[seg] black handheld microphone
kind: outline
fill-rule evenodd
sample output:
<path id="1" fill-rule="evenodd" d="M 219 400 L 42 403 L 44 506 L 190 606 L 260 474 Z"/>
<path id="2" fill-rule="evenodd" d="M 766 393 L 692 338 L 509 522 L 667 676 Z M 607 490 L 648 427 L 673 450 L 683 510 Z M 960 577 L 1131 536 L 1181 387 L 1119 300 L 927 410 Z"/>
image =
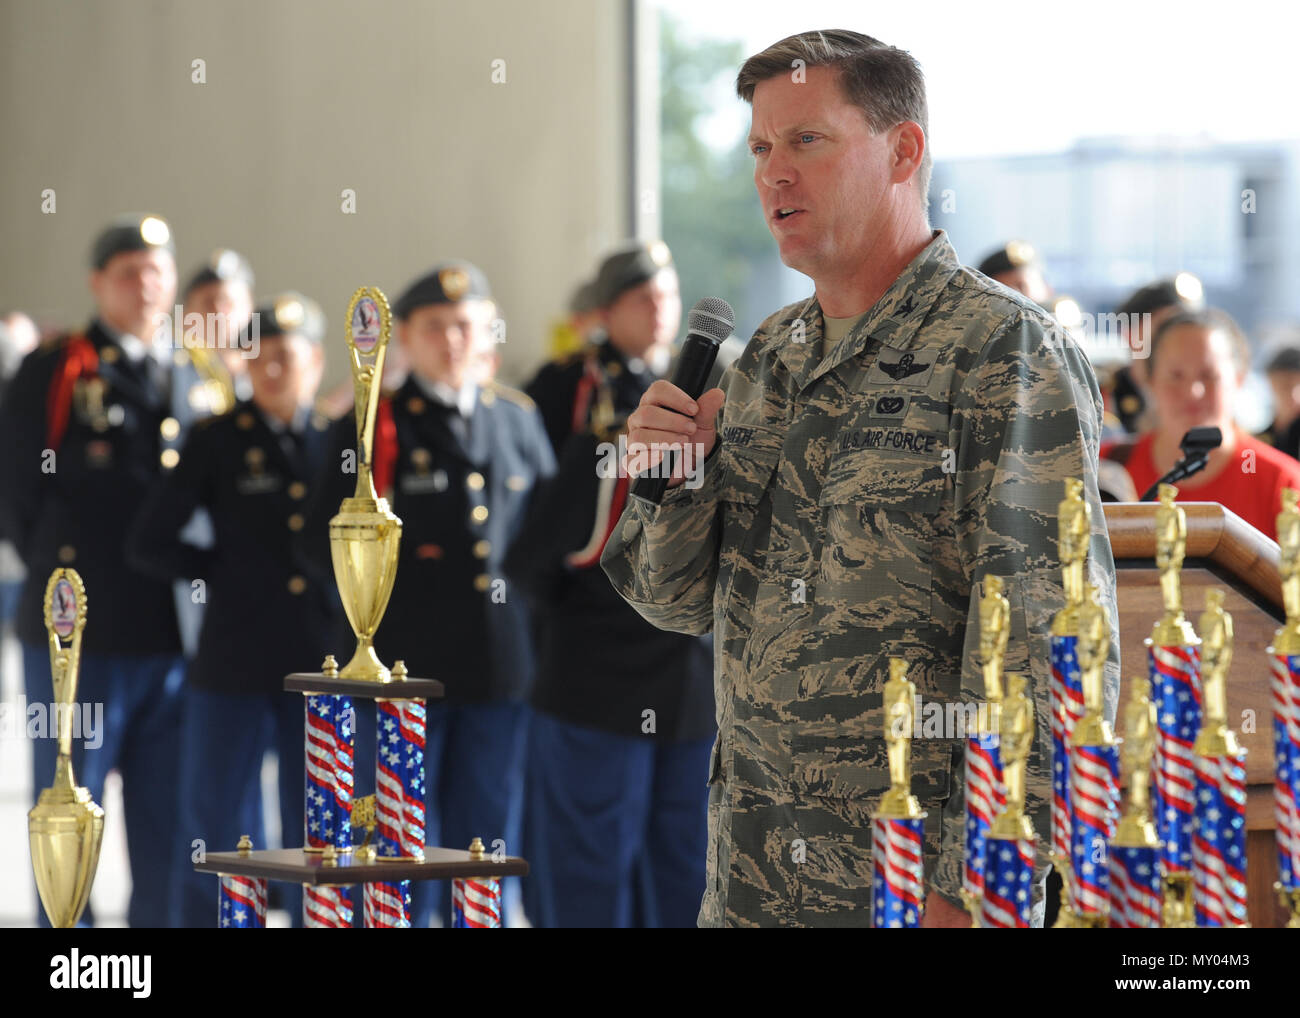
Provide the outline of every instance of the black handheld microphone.
<path id="1" fill-rule="evenodd" d="M 687 333 L 671 382 L 695 401 L 702 394 L 722 343 L 732 332 L 734 325 L 734 313 L 727 301 L 707 296 L 696 303 L 688 314 Z M 636 477 L 631 486 L 630 495 L 660 505 L 675 466 L 676 455 L 667 451 L 659 464 Z"/>
<path id="2" fill-rule="evenodd" d="M 1173 483 L 1193 475 L 1206 467 L 1209 453 L 1222 444 L 1222 433 L 1220 428 L 1211 426 L 1191 428 L 1181 440 L 1180 447 L 1183 457 L 1168 473 L 1154 484 L 1142 497 L 1140 501 L 1151 501 L 1156 495 L 1161 484 Z"/>

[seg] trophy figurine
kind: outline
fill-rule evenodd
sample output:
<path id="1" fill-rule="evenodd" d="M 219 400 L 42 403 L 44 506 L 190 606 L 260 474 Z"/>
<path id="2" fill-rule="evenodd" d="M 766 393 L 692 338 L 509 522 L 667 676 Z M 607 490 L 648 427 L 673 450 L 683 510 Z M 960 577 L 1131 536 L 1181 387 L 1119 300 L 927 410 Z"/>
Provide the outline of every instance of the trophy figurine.
<path id="1" fill-rule="evenodd" d="M 911 792 L 910 744 L 914 720 L 915 685 L 906 679 L 907 661 L 892 657 L 889 661 L 890 677 L 884 688 L 885 731 L 891 784 L 873 818 L 873 901 L 872 920 L 874 928 L 919 928 L 924 908 L 924 885 L 923 854 L 925 813 Z"/>
<path id="2" fill-rule="evenodd" d="M 1158 489 L 1160 504 L 1155 514 L 1156 554 L 1164 611 L 1146 642 L 1151 690 L 1158 720 L 1154 766 L 1154 818 L 1162 845 L 1165 887 L 1164 924 L 1169 927 L 1185 927 L 1193 925 L 1192 841 L 1195 809 L 1191 792 L 1195 783 L 1194 765 L 1186 747 L 1194 739 L 1201 722 L 1200 641 L 1183 612 L 1180 571 L 1184 560 L 1186 537 L 1186 512 L 1174 502 L 1178 489 L 1163 483 Z"/>
<path id="3" fill-rule="evenodd" d="M 1084 580 L 1091 533 L 1091 516 L 1089 504 L 1083 497 L 1083 482 L 1076 478 L 1066 478 L 1065 496 L 1058 506 L 1058 547 L 1062 568 L 1065 605 L 1053 618 L 1050 641 L 1052 674 L 1051 689 L 1051 715 L 1053 758 L 1053 797 L 1051 809 L 1051 843 L 1049 857 L 1063 884 L 1057 928 L 1067 928 L 1076 925 L 1071 909 L 1070 872 L 1070 804 L 1071 742 L 1074 730 L 1083 710 L 1083 696 L 1076 650 L 1079 631 L 1079 618 L 1084 604 Z"/>
<path id="4" fill-rule="evenodd" d="M 1093 928 L 1105 925 L 1109 880 L 1106 846 L 1114 832 L 1118 802 L 1118 747 L 1103 708 L 1103 669 L 1109 652 L 1110 636 L 1107 614 L 1097 599 L 1097 589 L 1090 584 L 1085 587 L 1085 601 L 1080 611 L 1077 653 L 1084 703 L 1084 714 L 1077 723 L 1072 738 L 1070 775 L 1072 891 L 1071 909 L 1075 923 Z"/>
<path id="5" fill-rule="evenodd" d="M 77 571 L 60 567 L 48 578 L 44 605 L 44 619 L 48 633 L 58 741 L 58 752 L 53 784 L 41 792 L 37 804 L 28 814 L 30 852 L 39 895 L 51 924 L 57 928 L 73 928 L 85 909 L 96 871 L 104 828 L 104 811 L 92 800 L 89 790 L 75 785 L 72 762 L 72 714 L 75 707 L 83 632 L 86 620 L 87 601 L 83 582 Z"/>
<path id="6" fill-rule="evenodd" d="M 383 365 L 390 336 L 390 312 L 386 296 L 374 286 L 357 289 L 349 303 L 347 341 L 351 357 L 357 437 L 355 495 L 344 501 L 329 525 L 331 553 L 337 585 L 348 619 L 357 638 L 357 648 L 351 660 L 339 670 L 338 677 L 384 683 L 393 680 L 389 669 L 381 663 L 373 647 L 373 637 L 386 609 L 395 580 L 402 523 L 390 510 L 387 501 L 376 493 L 373 478 L 374 431 L 378 412 Z"/>
<path id="7" fill-rule="evenodd" d="M 1004 594 L 1002 577 L 989 575 L 984 579 L 984 594 L 980 601 L 979 644 L 987 710 L 979 710 L 980 728 L 967 739 L 964 769 L 965 775 L 966 828 L 965 861 L 961 894 L 963 903 L 972 916 L 972 927 L 978 927 L 983 900 L 988 833 L 994 819 L 1007 804 L 999 746 L 999 730 L 1002 706 L 1001 670 L 1009 635 L 1010 606 Z"/>
<path id="8" fill-rule="evenodd" d="M 1207 608 L 1201 619 L 1204 702 L 1204 719 L 1194 745 L 1195 775 L 1195 835 L 1192 854 L 1193 864 L 1195 919 L 1197 927 L 1239 927 L 1247 924 L 1246 863 L 1246 786 L 1245 753 L 1227 725 L 1227 679 L 1233 651 L 1233 619 L 1223 608 L 1224 592 L 1218 588 L 1207 591 Z"/>
<path id="9" fill-rule="evenodd" d="M 1034 702 L 1025 694 L 1026 680 L 1021 674 L 1011 674 L 1008 679 L 1008 694 L 1001 709 L 999 746 L 1005 784 L 1005 808 L 994 820 L 988 838 L 981 913 L 982 925 L 987 928 L 1027 928 L 1031 925 L 1032 891 L 1036 836 L 1025 814 L 1026 764 L 1034 740 Z"/>
<path id="10" fill-rule="evenodd" d="M 1271 686 L 1273 709 L 1275 780 L 1275 810 L 1279 879 L 1275 886 L 1284 906 L 1291 912 L 1287 928 L 1300 928 L 1300 507 L 1300 492 L 1286 487 L 1282 494 L 1282 510 L 1276 520 L 1280 557 L 1279 565 L 1286 616 L 1285 625 L 1276 631 L 1272 645 L 1267 650 L 1271 660 Z"/>
<path id="11" fill-rule="evenodd" d="M 1137 677 L 1130 679 L 1130 699 L 1124 710 L 1125 727 L 1121 758 L 1128 781 L 1127 805 L 1110 844 L 1109 928 L 1156 928 L 1161 925 L 1163 904 L 1160 857 L 1161 846 L 1151 814 L 1150 791 L 1151 763 L 1154 756 L 1157 725 L 1156 710 L 1146 691 L 1146 681 Z"/>

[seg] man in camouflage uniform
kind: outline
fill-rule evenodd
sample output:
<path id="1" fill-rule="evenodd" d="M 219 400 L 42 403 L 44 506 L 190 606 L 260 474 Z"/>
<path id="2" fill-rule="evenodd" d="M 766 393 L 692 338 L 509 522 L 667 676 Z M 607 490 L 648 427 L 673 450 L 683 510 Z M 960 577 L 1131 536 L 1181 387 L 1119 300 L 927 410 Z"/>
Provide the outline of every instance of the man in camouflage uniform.
<path id="1" fill-rule="evenodd" d="M 1003 576 L 1011 613 L 1006 669 L 1029 677 L 1038 715 L 1028 783 L 1028 808 L 1046 845 L 1050 794 L 1049 633 L 1051 617 L 1063 604 L 1056 515 L 1065 477 L 1081 477 L 1092 512 L 1090 580 L 1100 587 L 1117 641 L 1113 567 L 1096 481 L 1101 406 L 1096 382 L 1080 349 L 1036 306 L 962 267 L 943 232 L 928 228 L 924 86 L 911 56 L 856 33 L 839 31 L 795 36 L 748 60 L 736 84 L 752 108 L 756 187 L 785 262 L 814 278 L 817 294 L 768 318 L 719 388 L 692 400 L 665 380 L 654 383 L 629 421 L 631 443 L 697 442 L 708 459 L 698 488 L 673 483 L 660 508 L 631 498 L 601 561 L 618 590 L 646 619 L 663 628 L 714 635 L 718 738 L 711 761 L 708 878 L 699 920 L 702 925 L 868 925 L 871 893 L 870 815 L 889 783 L 882 698 L 889 656 L 905 657 L 922 702 L 974 701 L 982 696 L 977 601 L 984 576 Z M 958 904 L 963 850 L 962 731 L 927 732 L 912 743 L 913 789 L 926 809 L 927 924 L 970 925 Z M 1111 716 L 1118 688 L 1118 644 L 1106 669 Z"/>

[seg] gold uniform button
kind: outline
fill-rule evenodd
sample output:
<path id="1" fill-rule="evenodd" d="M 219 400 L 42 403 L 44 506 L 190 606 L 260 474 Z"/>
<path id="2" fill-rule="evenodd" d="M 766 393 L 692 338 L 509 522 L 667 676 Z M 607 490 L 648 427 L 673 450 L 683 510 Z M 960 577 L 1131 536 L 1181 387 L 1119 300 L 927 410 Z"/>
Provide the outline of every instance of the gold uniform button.
<path id="1" fill-rule="evenodd" d="M 60 562 L 67 564 L 72 563 L 75 559 L 76 555 L 75 548 L 68 545 L 59 547 L 58 556 Z"/>
<path id="2" fill-rule="evenodd" d="M 117 347 L 107 346 L 100 351 L 99 355 L 102 360 L 107 363 L 115 363 L 121 357 Z"/>
<path id="3" fill-rule="evenodd" d="M 424 400 L 418 396 L 409 398 L 407 404 L 407 408 L 410 413 L 414 415 L 422 414 L 426 408 L 426 404 Z"/>
<path id="4" fill-rule="evenodd" d="M 186 352 L 177 350 L 173 356 L 173 361 L 176 366 L 184 366 L 189 359 Z"/>
<path id="5" fill-rule="evenodd" d="M 251 413 L 246 411 L 240 413 L 235 420 L 236 426 L 242 430 L 250 430 L 254 424 L 254 420 Z"/>
<path id="6" fill-rule="evenodd" d="M 476 558 L 483 559 L 487 558 L 491 550 L 490 542 L 486 540 L 478 540 L 473 547 L 473 554 Z"/>
<path id="7" fill-rule="evenodd" d="M 477 491 L 483 489 L 485 482 L 483 475 L 477 472 L 471 472 L 466 479 L 467 486 L 470 490 Z"/>
<path id="8" fill-rule="evenodd" d="M 290 497 L 295 500 L 301 500 L 307 495 L 307 487 L 303 482 L 295 481 L 290 484 L 287 490 Z"/>
<path id="9" fill-rule="evenodd" d="M 489 514 L 488 508 L 482 504 L 474 507 L 471 513 L 471 518 L 474 523 L 480 524 L 485 522 Z"/>
<path id="10" fill-rule="evenodd" d="M 304 525 L 304 518 L 300 513 L 294 513 L 288 519 L 288 528 L 293 531 L 298 531 L 302 529 Z"/>
<path id="11" fill-rule="evenodd" d="M 167 449 L 162 451 L 160 458 L 162 466 L 166 469 L 172 469 L 179 463 L 179 453 L 174 449 Z"/>
<path id="12" fill-rule="evenodd" d="M 180 431 L 180 423 L 173 417 L 167 417 L 161 422 L 160 429 L 161 434 L 164 439 L 170 441 L 176 439 Z"/>
<path id="13" fill-rule="evenodd" d="M 506 479 L 506 488 L 515 492 L 521 492 L 527 489 L 528 485 L 527 479 L 521 475 L 509 475 Z"/>
<path id="14" fill-rule="evenodd" d="M 495 401 L 495 396 L 493 392 L 489 390 L 482 390 L 480 394 L 480 399 L 483 405 L 488 407 L 492 406 Z"/>
<path id="15" fill-rule="evenodd" d="M 295 595 L 301 595 L 305 590 L 307 585 L 305 580 L 302 576 L 295 575 L 288 580 L 288 588 L 289 592 Z"/>
<path id="16" fill-rule="evenodd" d="M 482 592 L 486 592 L 490 587 L 493 579 L 487 574 L 480 574 L 474 578 L 474 586 L 477 591 Z"/>

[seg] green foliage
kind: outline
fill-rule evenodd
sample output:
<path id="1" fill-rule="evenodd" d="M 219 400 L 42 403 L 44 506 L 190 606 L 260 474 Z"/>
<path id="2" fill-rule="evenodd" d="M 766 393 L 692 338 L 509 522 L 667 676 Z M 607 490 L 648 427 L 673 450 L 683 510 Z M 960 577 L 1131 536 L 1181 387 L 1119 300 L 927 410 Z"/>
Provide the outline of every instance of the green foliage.
<path id="1" fill-rule="evenodd" d="M 687 308 L 703 296 L 719 296 L 731 303 L 736 313 L 736 334 L 746 340 L 760 321 L 777 308 L 763 305 L 753 282 L 757 266 L 773 261 L 776 252 L 753 185 L 753 163 L 743 137 L 729 150 L 719 153 L 700 138 L 704 120 L 712 113 L 711 100 L 733 80 L 745 56 L 739 41 L 706 40 L 697 42 L 685 40 L 675 20 L 660 12 L 662 236 L 671 249 L 681 280 L 683 305 Z"/>

